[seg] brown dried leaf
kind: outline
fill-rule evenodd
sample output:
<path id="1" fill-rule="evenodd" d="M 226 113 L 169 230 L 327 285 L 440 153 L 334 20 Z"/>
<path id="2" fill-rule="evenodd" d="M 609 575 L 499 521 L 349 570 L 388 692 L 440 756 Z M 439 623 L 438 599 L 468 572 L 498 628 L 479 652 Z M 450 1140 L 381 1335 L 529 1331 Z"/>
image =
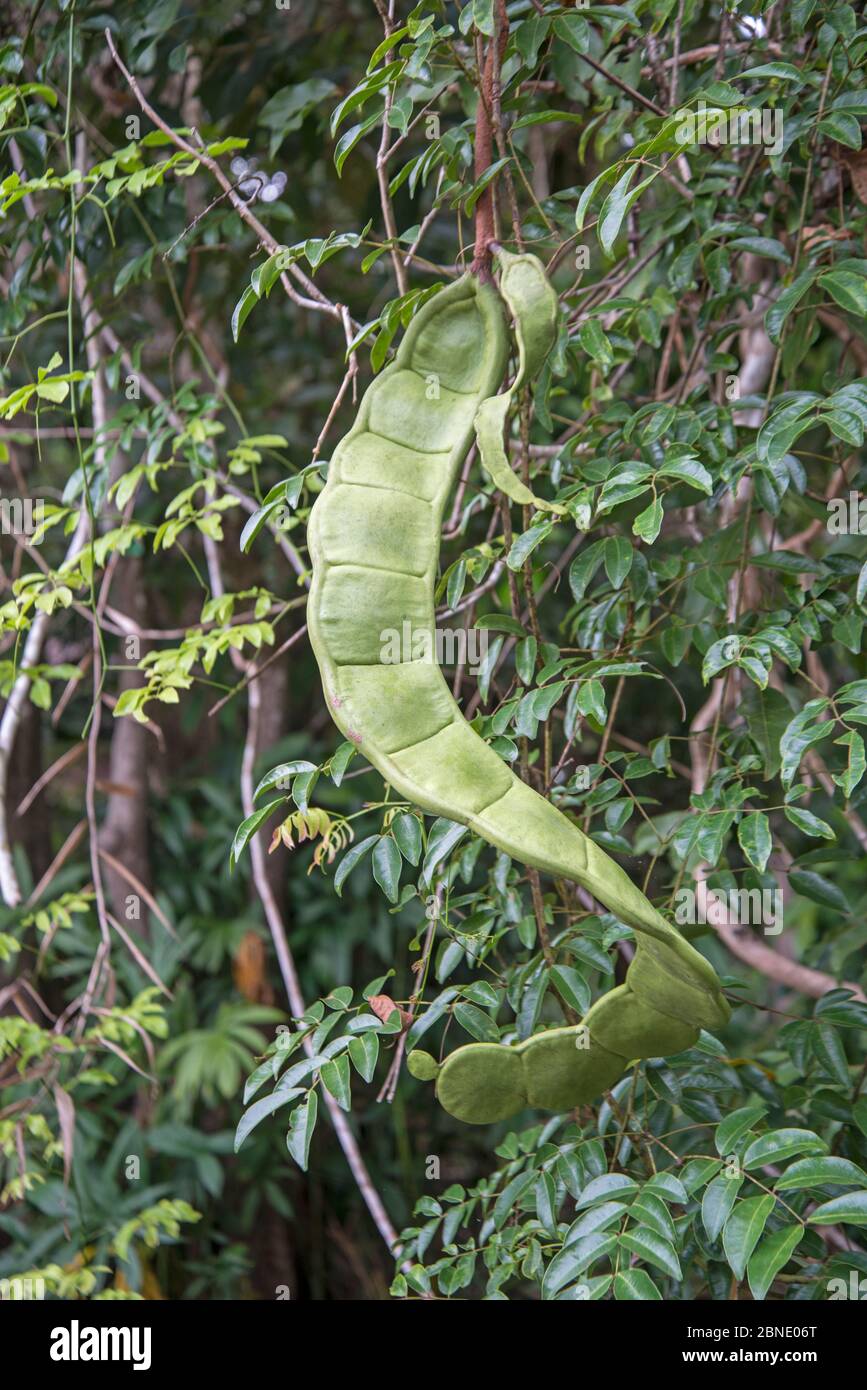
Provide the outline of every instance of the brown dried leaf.
<path id="1" fill-rule="evenodd" d="M 389 996 L 383 995 L 375 995 L 368 998 L 367 1002 L 372 1012 L 383 1022 L 387 1022 L 391 1014 L 397 1006 Z"/>
<path id="2" fill-rule="evenodd" d="M 376 995 L 369 998 L 367 1002 L 372 1012 L 383 1022 L 387 1022 L 396 1008 L 400 1014 L 404 1028 L 408 1027 L 412 1021 L 412 1015 L 400 1008 L 388 995 Z"/>
<path id="3" fill-rule="evenodd" d="M 844 229 L 837 229 L 827 222 L 811 226 L 805 226 L 802 237 L 802 247 L 805 252 L 822 243 L 840 239 L 849 235 L 848 231 Z"/>
<path id="4" fill-rule="evenodd" d="M 68 1187 L 73 1158 L 75 1121 L 75 1107 L 71 1096 L 60 1085 L 55 1084 L 53 1091 L 55 1103 L 57 1110 L 64 1155 L 64 1185 Z"/>
<path id="5" fill-rule="evenodd" d="M 273 993 L 266 976 L 266 956 L 265 945 L 261 937 L 255 931 L 249 931 L 244 934 L 233 958 L 233 976 L 236 987 L 241 995 L 252 1003 L 273 1003 Z"/>
<path id="6" fill-rule="evenodd" d="M 857 152 L 853 151 L 847 154 L 846 161 L 854 191 L 862 204 L 867 204 L 867 147 Z"/>

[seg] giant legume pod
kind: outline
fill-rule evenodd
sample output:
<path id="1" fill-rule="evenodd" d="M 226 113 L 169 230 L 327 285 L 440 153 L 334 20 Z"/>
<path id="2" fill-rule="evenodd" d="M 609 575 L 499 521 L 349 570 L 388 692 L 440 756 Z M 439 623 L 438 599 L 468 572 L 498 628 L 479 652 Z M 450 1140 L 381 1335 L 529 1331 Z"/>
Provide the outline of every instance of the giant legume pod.
<path id="1" fill-rule="evenodd" d="M 336 724 L 399 794 L 427 811 L 462 823 L 521 863 L 576 881 L 639 934 L 625 983 L 596 1001 L 579 1027 L 543 1031 L 518 1045 L 472 1044 L 459 1048 L 439 1067 L 427 1054 L 411 1053 L 410 1071 L 437 1081 L 437 1097 L 449 1112 L 470 1124 L 497 1121 L 529 1105 L 558 1110 L 596 1099 L 634 1059 L 665 1055 L 693 1045 L 700 1029 L 724 1024 L 729 1014 L 712 967 L 653 907 L 627 874 L 554 806 L 521 781 L 467 724 L 437 665 L 422 659 L 392 663 L 381 660 L 386 632 L 426 633 L 433 651 L 435 586 L 443 509 L 473 437 L 475 417 L 501 384 L 509 350 L 502 302 L 494 288 L 468 273 L 428 301 L 414 318 L 392 363 L 374 380 L 363 397 L 355 423 L 334 451 L 327 482 L 310 515 L 309 537 L 313 574 L 308 610 L 309 629 L 329 709 Z M 505 295 L 516 317 L 522 374 L 547 351 L 532 288 L 534 278 L 545 285 L 541 264 L 532 257 L 507 257 L 506 268 L 516 289 Z M 491 407 L 481 412 L 489 457 L 498 454 Z"/>

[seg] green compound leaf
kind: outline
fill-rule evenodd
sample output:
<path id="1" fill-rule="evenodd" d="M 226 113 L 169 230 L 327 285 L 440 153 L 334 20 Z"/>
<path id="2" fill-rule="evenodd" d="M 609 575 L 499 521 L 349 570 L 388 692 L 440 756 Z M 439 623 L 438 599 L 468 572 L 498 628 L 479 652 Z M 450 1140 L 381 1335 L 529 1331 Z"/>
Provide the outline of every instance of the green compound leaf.
<path id="1" fill-rule="evenodd" d="M 768 816 L 762 812 L 754 812 L 743 818 L 738 827 L 738 840 L 746 858 L 760 872 L 764 872 L 772 849 L 772 838 Z"/>
<path id="2" fill-rule="evenodd" d="M 829 1186 L 867 1186 L 867 1172 L 850 1160 L 835 1156 L 808 1157 L 790 1165 L 774 1184 L 776 1191 L 799 1190 Z"/>
<path id="3" fill-rule="evenodd" d="M 390 902 L 397 902 L 399 894 L 399 884 L 402 866 L 402 856 L 394 839 L 390 836 L 381 836 L 373 850 L 373 875 L 375 880 L 383 890 Z"/>
<path id="4" fill-rule="evenodd" d="M 291 1117 L 289 1130 L 286 1137 L 287 1147 L 291 1155 L 303 1171 L 307 1170 L 310 1149 L 318 1112 L 318 1097 L 315 1091 L 311 1091 L 307 1102 L 297 1107 Z"/>
<path id="5" fill-rule="evenodd" d="M 721 1174 L 706 1187 L 702 1200 L 702 1221 L 709 1240 L 713 1242 L 717 1240 L 731 1213 L 743 1182 L 742 1178 L 730 1178 Z"/>
<path id="6" fill-rule="evenodd" d="M 773 1131 L 754 1140 L 747 1149 L 743 1157 L 743 1167 L 748 1168 L 760 1167 L 771 1163 L 777 1163 L 796 1154 L 811 1154 L 820 1153 L 827 1149 L 827 1144 L 812 1131 L 794 1128 Z"/>
<path id="7" fill-rule="evenodd" d="M 349 1057 L 344 1053 L 324 1063 L 320 1073 L 323 1085 L 334 1098 L 342 1109 L 347 1111 L 351 1109 L 351 1075 Z"/>
<path id="8" fill-rule="evenodd" d="M 834 1225 L 840 1222 L 860 1226 L 867 1225 L 867 1189 L 839 1196 L 824 1203 L 807 1217 L 808 1224 L 821 1225 Z"/>
<path id="9" fill-rule="evenodd" d="M 775 1198 L 770 1194 L 741 1200 L 735 1207 L 726 1224 L 723 1235 L 723 1246 L 726 1258 L 738 1282 L 743 1280 L 748 1262 L 761 1236 L 765 1226 L 775 1205 Z"/>
<path id="10" fill-rule="evenodd" d="M 669 1241 L 653 1231 L 639 1228 L 631 1230 L 620 1238 L 621 1245 L 644 1260 L 654 1265 L 672 1278 L 680 1280 L 682 1276 L 680 1264 L 675 1251 Z"/>
<path id="11" fill-rule="evenodd" d="M 644 1270 L 637 1268 L 632 1268 L 614 1276 L 614 1295 L 616 1300 L 623 1301 L 661 1301 L 662 1295 L 650 1277 Z"/>
<path id="12" fill-rule="evenodd" d="M 765 1298 L 775 1277 L 784 1267 L 805 1234 L 803 1226 L 797 1225 L 789 1225 L 762 1240 L 749 1260 L 747 1273 L 749 1286 L 754 1298 L 761 1301 Z"/>

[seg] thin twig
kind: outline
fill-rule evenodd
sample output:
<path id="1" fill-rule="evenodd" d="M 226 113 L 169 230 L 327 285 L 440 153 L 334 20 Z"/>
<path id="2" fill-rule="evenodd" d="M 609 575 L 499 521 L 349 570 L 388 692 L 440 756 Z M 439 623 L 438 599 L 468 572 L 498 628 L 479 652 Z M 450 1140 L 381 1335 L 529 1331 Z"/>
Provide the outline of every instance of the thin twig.
<path id="1" fill-rule="evenodd" d="M 273 255 L 284 249 L 255 215 L 223 171 L 217 160 L 208 154 L 206 149 L 196 148 L 162 119 L 144 95 L 137 80 L 126 67 L 119 55 L 109 28 L 104 31 L 107 44 L 113 60 L 122 74 L 141 109 L 158 129 L 162 130 L 176 147 L 207 169 L 217 181 L 234 209 L 254 232 L 261 246 Z M 280 278 L 285 292 L 298 306 L 324 313 L 339 319 L 343 307 L 330 301 L 296 264 L 287 266 L 288 273 L 304 288 L 304 296 L 300 295 L 290 283 L 285 271 Z"/>
<path id="2" fill-rule="evenodd" d="M 267 872 L 264 847 L 260 837 L 253 835 L 250 844 L 253 880 L 262 904 L 273 941 L 282 979 L 293 1015 L 300 1018 L 306 1011 L 297 971 L 284 924 Z M 322 1087 L 323 1097 L 338 1139 L 356 1183 L 379 1233 L 392 1255 L 398 1256 L 401 1248 L 397 1232 L 372 1181 L 346 1117 L 331 1094 Z M 248 686 L 248 724 L 241 771 L 241 793 L 244 816 L 252 815 L 254 808 L 254 785 L 253 772 L 257 748 L 261 701 L 261 689 L 254 679 Z M 309 1037 L 305 1037 L 303 1045 L 308 1057 L 314 1054 Z"/>

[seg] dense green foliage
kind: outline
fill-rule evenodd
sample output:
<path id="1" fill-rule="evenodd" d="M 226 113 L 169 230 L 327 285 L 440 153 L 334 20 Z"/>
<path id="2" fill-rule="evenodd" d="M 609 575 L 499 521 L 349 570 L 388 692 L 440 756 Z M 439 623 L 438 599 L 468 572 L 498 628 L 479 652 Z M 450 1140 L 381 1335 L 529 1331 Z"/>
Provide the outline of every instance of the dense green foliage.
<path id="1" fill-rule="evenodd" d="M 519 1298 L 844 1298 L 867 1270 L 867 1093 L 864 902 L 867 547 L 860 532 L 867 394 L 863 14 L 848 4 L 638 0 L 626 5 L 509 4 L 507 36 L 498 5 L 326 3 L 138 6 L 18 4 L 0 51 L 0 371 L 3 545 L 0 891 L 0 1279 L 30 1275 L 59 1297 Z M 466 1041 L 509 1042 L 577 1019 L 626 972 L 634 934 L 572 883 L 527 869 L 454 823 L 419 815 L 332 729 L 303 625 L 309 569 L 305 524 L 334 447 L 420 306 L 467 267 L 486 215 L 501 243 L 541 257 L 560 297 L 557 346 L 531 390 L 516 391 L 509 460 L 524 484 L 566 513 L 510 505 L 474 460 L 446 512 L 438 596 L 440 627 L 487 644 L 444 658 L 450 685 L 477 734 L 620 863 L 721 975 L 734 1016 L 682 1054 L 636 1064 L 598 1106 L 471 1130 L 442 1112 L 404 1063 L 417 1046 L 441 1056 Z M 11 503 L 40 498 L 46 509 L 29 537 Z M 473 167 L 486 124 L 491 163 Z M 742 141 L 741 106 L 760 115 Z"/>

